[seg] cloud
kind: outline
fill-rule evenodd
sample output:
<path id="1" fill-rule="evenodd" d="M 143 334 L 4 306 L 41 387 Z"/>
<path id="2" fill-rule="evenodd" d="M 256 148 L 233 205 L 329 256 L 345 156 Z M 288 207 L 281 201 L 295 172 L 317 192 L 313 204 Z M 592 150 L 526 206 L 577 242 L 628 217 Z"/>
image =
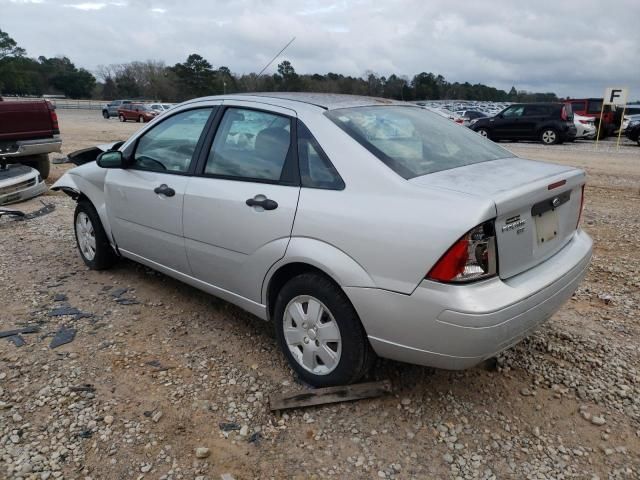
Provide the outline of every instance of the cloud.
<path id="1" fill-rule="evenodd" d="M 501 0 L 453 3 L 449 0 L 332 0 L 238 0 L 231 2 L 200 0 L 183 0 L 167 14 L 161 15 L 168 7 L 159 0 L 73 2 L 66 0 L 65 28 L 49 29 L 50 19 L 59 13 L 60 3 L 50 0 L 40 4 L 13 1 L 2 6 L 3 27 L 32 56 L 66 55 L 80 66 L 94 70 L 98 64 L 121 63 L 134 60 L 158 59 L 174 65 L 192 53 L 199 53 L 216 66 L 223 65 L 238 73 L 257 71 L 295 35 L 296 40 L 268 71 L 274 72 L 278 61 L 288 58 L 299 73 L 333 72 L 362 76 L 368 69 L 382 75 L 396 74 L 409 76 L 423 71 L 441 74 L 450 81 L 480 82 L 508 90 L 514 84 L 519 90 L 554 91 L 560 95 L 601 96 L 605 86 L 616 84 L 628 85 L 633 98 L 640 98 L 640 31 L 637 27 L 640 5 L 637 0 L 610 0 L 605 11 L 599 3 L 580 0 L 537 0 Z"/>

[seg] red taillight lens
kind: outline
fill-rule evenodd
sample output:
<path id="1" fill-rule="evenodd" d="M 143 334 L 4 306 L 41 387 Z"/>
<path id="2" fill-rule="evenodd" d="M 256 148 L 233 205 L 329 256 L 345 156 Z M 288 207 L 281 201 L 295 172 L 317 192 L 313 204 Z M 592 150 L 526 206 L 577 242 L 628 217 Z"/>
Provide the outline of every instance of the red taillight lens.
<path id="1" fill-rule="evenodd" d="M 563 105 L 561 112 L 561 120 L 565 121 L 568 120 L 568 116 L 566 107 L 564 106 Z"/>
<path id="2" fill-rule="evenodd" d="M 50 120 L 52 125 L 52 129 L 54 134 L 60 134 L 58 119 L 57 115 L 53 106 L 50 102 L 46 101 L 49 110 Z"/>
<path id="3" fill-rule="evenodd" d="M 427 279 L 441 282 L 458 283 L 488 278 L 497 274 L 497 262 L 494 221 L 492 220 L 478 226 L 468 232 L 451 247 L 430 270 L 426 277 Z"/>
<path id="4" fill-rule="evenodd" d="M 584 193 L 585 185 L 582 186 L 581 195 L 580 206 L 578 220 L 577 219 L 576 229 L 579 227 L 583 211 L 584 203 Z"/>

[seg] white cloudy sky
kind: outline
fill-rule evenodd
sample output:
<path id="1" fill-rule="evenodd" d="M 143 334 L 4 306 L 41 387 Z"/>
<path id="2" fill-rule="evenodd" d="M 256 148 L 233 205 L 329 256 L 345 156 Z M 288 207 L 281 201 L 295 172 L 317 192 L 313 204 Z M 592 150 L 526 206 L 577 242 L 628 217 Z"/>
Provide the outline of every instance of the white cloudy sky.
<path id="1" fill-rule="evenodd" d="M 629 86 L 632 98 L 640 98 L 640 0 L 345 0 L 341 1 L 290 0 L 0 0 L 0 29 L 7 31 L 32 56 L 66 55 L 78 65 L 93 70 L 97 65 L 152 59 L 174 64 L 194 52 L 201 54 L 215 66 L 225 65 L 237 73 L 257 71 L 294 35 L 296 40 L 281 58 L 288 58 L 299 73 L 334 72 L 361 76 L 369 69 L 385 76 L 391 73 L 410 75 L 423 71 L 439 73 L 451 81 L 480 82 L 506 89 L 514 85 L 519 89 L 555 92 L 563 96 L 601 95 L 606 85 Z"/>

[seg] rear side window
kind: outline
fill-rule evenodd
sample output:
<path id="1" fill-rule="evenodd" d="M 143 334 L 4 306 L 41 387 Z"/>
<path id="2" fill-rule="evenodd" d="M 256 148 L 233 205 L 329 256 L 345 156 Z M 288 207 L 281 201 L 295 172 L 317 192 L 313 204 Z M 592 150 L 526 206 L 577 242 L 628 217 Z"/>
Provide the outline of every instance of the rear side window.
<path id="1" fill-rule="evenodd" d="M 297 127 L 298 145 L 298 153 L 301 181 L 302 187 L 336 190 L 342 190 L 345 186 L 343 181 L 338 173 L 316 140 L 308 129 L 302 122 L 298 121 Z"/>
<path id="2" fill-rule="evenodd" d="M 225 112 L 215 136 L 205 169 L 205 174 L 252 180 L 280 181 L 290 148 L 291 140 L 291 120 L 287 117 L 267 112 L 237 108 L 228 108 Z"/>
<path id="3" fill-rule="evenodd" d="M 389 105 L 347 108 L 326 111 L 325 115 L 399 175 L 406 179 L 481 162 L 511 157 L 511 153 L 479 135 L 471 130 L 419 107 Z"/>
<path id="4" fill-rule="evenodd" d="M 585 109 L 585 102 L 567 102 L 568 105 L 571 105 L 572 109 L 577 112 L 586 110 Z"/>
<path id="5" fill-rule="evenodd" d="M 525 116 L 545 116 L 549 115 L 550 111 L 549 107 L 538 105 L 530 105 L 525 108 L 524 113 Z"/>
<path id="6" fill-rule="evenodd" d="M 595 114 L 599 114 L 602 108 L 602 101 L 598 100 L 593 100 L 595 101 L 589 101 L 588 104 L 588 108 L 587 113 Z"/>
<path id="7" fill-rule="evenodd" d="M 156 171 L 162 173 L 186 173 L 191 163 L 193 155 L 200 137 L 212 111 L 212 108 L 200 108 L 179 113 L 168 118 L 154 127 L 139 138 L 134 155 L 132 167 L 144 170 Z"/>

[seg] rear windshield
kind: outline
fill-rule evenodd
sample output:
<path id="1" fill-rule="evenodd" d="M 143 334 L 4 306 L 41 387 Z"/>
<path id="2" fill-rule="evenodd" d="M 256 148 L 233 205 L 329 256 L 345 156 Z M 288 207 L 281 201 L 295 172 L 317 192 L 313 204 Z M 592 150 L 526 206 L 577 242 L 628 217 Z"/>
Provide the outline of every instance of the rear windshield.
<path id="1" fill-rule="evenodd" d="M 427 174 L 487 161 L 510 157 L 514 155 L 469 129 L 422 108 L 399 106 L 372 106 L 331 110 L 324 113 L 336 124 L 398 174 L 407 179 Z"/>

